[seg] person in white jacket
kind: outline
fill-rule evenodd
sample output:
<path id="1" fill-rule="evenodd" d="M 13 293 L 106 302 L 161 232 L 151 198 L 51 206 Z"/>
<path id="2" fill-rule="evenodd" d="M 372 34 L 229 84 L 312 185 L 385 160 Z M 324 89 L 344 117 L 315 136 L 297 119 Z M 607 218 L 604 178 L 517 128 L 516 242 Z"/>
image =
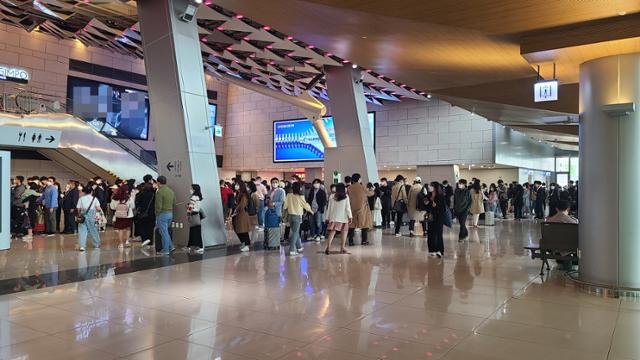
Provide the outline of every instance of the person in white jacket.
<path id="1" fill-rule="evenodd" d="M 339 231 L 341 236 L 341 248 L 340 253 L 344 254 L 348 254 L 345 246 L 350 225 L 352 221 L 352 215 L 349 197 L 346 193 L 346 186 L 342 183 L 338 183 L 336 187 L 335 193 L 330 196 L 328 203 L 328 207 L 326 215 L 326 221 L 328 224 L 328 236 L 325 254 L 329 255 L 332 241 L 337 231 Z"/>

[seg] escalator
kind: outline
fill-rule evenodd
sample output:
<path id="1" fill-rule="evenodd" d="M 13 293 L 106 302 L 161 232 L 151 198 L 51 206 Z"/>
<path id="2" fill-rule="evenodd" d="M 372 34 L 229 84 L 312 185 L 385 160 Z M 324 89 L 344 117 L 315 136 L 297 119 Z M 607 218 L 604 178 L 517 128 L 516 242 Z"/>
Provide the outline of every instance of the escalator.
<path id="1" fill-rule="evenodd" d="M 46 113 L 16 114 L 5 112 L 0 112 L 0 132 L 3 126 L 13 126 L 57 130 L 61 131 L 60 145 L 54 149 L 36 149 L 41 154 L 73 172 L 86 178 L 98 176 L 113 182 L 116 178 L 141 180 L 144 175 L 149 174 L 157 177 L 157 168 L 154 160 L 148 155 L 148 151 L 134 141 L 125 137 L 108 137 L 93 128 L 84 121 L 71 115 L 62 113 Z"/>

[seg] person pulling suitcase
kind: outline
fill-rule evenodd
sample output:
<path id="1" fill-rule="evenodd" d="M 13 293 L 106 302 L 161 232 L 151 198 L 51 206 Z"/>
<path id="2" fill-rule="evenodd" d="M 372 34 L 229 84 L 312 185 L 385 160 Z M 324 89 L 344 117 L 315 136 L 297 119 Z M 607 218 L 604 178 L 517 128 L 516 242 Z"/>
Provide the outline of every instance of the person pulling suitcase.
<path id="1" fill-rule="evenodd" d="M 264 219 L 265 231 L 265 237 L 267 240 L 266 246 L 266 250 L 280 250 L 280 240 L 281 236 L 280 219 L 274 206 L 272 202 L 268 199 L 268 208 L 265 213 Z"/>

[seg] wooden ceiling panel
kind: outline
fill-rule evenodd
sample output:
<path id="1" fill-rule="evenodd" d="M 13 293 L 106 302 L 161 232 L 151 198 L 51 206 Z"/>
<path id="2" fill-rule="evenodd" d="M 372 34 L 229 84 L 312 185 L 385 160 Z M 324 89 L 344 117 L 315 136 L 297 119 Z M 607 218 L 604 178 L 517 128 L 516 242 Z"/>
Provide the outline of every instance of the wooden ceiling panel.
<path id="1" fill-rule="evenodd" d="M 516 33 L 616 16 L 622 13 L 630 14 L 640 12 L 640 2 L 625 0 L 556 0 L 552 1 L 532 0 L 457 0 L 439 1 L 417 0 L 303 0 L 301 1 L 352 10 L 373 14 L 382 15 L 410 20 L 478 30 L 496 34 Z"/>

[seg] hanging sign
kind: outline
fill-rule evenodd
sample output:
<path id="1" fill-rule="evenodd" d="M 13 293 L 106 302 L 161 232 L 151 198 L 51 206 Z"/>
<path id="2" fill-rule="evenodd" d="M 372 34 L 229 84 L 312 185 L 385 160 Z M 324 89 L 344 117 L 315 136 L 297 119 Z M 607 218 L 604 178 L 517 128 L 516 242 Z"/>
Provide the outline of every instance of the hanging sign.
<path id="1" fill-rule="evenodd" d="M 558 80 L 552 80 L 548 81 L 535 82 L 534 86 L 534 102 L 538 102 L 557 101 L 558 99 Z"/>

